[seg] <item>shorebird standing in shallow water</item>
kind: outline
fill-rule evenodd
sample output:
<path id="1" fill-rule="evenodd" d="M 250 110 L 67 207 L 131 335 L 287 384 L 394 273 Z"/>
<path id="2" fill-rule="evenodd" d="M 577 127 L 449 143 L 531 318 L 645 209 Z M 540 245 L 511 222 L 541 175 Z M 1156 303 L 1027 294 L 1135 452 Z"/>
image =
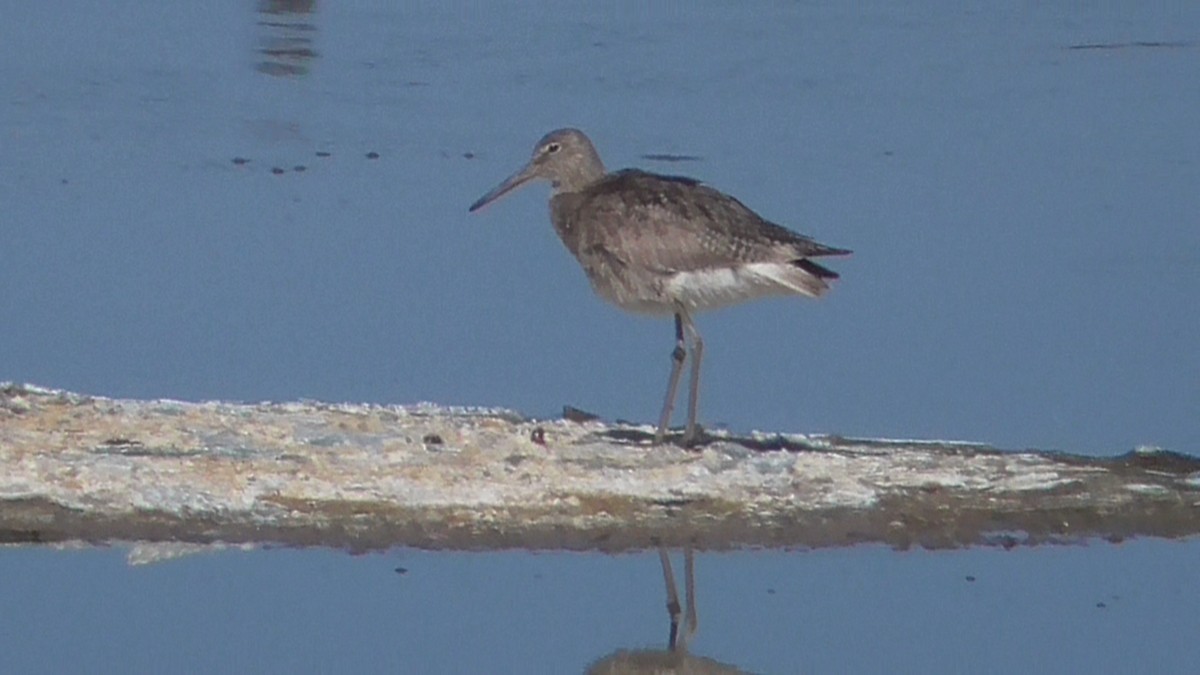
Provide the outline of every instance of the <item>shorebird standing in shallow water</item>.
<path id="1" fill-rule="evenodd" d="M 665 440 L 689 343 L 692 357 L 687 424 L 681 441 L 686 446 L 699 440 L 696 422 L 703 342 L 693 322 L 692 314 L 762 297 L 782 295 L 821 296 L 839 275 L 812 260 L 817 257 L 850 254 L 849 250 L 826 246 L 762 218 L 734 198 L 689 178 L 659 175 L 635 169 L 607 173 L 591 141 L 579 129 L 554 130 L 539 140 L 528 163 L 469 207 L 472 212 L 532 180 L 543 179 L 552 182 L 551 221 L 559 237 L 582 266 L 596 294 L 623 309 L 634 312 L 674 316 L 676 345 L 671 354 L 672 368 L 655 438 L 656 444 Z"/>

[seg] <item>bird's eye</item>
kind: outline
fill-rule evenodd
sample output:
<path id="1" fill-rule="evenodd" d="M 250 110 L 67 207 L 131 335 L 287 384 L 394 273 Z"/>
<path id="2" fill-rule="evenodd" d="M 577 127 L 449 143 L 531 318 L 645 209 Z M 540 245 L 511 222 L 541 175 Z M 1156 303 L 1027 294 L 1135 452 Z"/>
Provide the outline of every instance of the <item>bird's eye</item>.
<path id="1" fill-rule="evenodd" d="M 561 145 L 556 142 L 547 145 L 546 149 L 548 153 L 557 153 L 561 149 Z"/>

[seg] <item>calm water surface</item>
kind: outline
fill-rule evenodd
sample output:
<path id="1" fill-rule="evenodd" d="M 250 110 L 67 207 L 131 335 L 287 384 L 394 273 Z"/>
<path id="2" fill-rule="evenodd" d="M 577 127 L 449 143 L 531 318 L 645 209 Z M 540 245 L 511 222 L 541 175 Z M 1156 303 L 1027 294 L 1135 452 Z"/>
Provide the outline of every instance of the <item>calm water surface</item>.
<path id="1" fill-rule="evenodd" d="M 671 346 L 669 324 L 624 316 L 599 302 L 548 226 L 544 195 L 529 189 L 487 218 L 467 217 L 466 205 L 522 161 L 543 131 L 570 124 L 588 130 L 611 168 L 633 165 L 702 177 L 772 219 L 856 252 L 835 291 L 819 303 L 773 300 L 699 317 L 707 346 L 703 420 L 735 427 L 906 437 L 943 437 L 1111 455 L 1145 443 L 1192 454 L 1200 450 L 1200 320 L 1199 133 L 1200 6 L 1150 7 L 774 3 L 749 8 L 718 3 L 611 13 L 555 3 L 460 9 L 387 3 L 57 3 L 7 5 L 0 33 L 0 378 L 111 396 L 255 400 L 317 399 L 500 405 L 543 416 L 568 403 L 615 418 L 648 420 L 656 413 Z M 120 551 L 30 550 L 0 552 L 0 672 L 257 672 L 572 673 L 617 649 L 665 646 L 668 623 L 657 556 L 395 553 L 358 557 L 319 551 L 224 552 L 131 569 Z M 752 672 L 1193 672 L 1200 661 L 1196 544 L 1149 541 L 1071 549 L 901 553 L 876 548 L 798 553 L 700 554 L 697 563 L 700 627 L 692 650 Z"/>
<path id="2" fill-rule="evenodd" d="M 600 556 L 520 553 L 458 554 L 403 551 L 357 557 L 332 552 L 304 551 L 204 554 L 148 566 L 128 567 L 122 551 L 13 550 L 0 555 L 0 588 L 10 610 L 0 615 L 0 667 L 6 672 L 271 672 L 576 673 L 616 649 L 665 648 L 669 625 L 658 555 Z M 1196 661 L 1200 588 L 1195 579 L 1196 544 L 1149 541 L 1091 548 L 1050 548 L 1026 551 L 900 552 L 877 548 L 802 553 L 760 552 L 697 556 L 696 587 L 699 626 L 691 651 L 752 672 L 1190 672 Z M 676 555 L 675 574 L 682 583 L 681 556 Z"/>

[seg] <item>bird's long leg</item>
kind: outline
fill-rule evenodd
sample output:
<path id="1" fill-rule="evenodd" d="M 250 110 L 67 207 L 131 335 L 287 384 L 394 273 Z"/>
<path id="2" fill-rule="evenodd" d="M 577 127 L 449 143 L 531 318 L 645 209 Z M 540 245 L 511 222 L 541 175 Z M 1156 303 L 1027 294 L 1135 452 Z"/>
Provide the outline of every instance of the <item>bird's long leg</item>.
<path id="1" fill-rule="evenodd" d="M 655 444 L 662 443 L 666 437 L 667 430 L 674 407 L 675 399 L 683 364 L 687 354 L 685 346 L 683 323 L 683 317 L 682 313 L 676 313 L 675 318 L 676 345 L 670 356 L 673 362 L 667 390 L 655 438 Z"/>
<path id="2" fill-rule="evenodd" d="M 687 423 L 682 441 L 685 447 L 693 444 L 698 440 L 699 432 L 696 421 L 698 409 L 698 401 L 700 378 L 700 370 L 703 353 L 703 341 L 689 315 L 682 313 L 683 323 L 691 340 L 692 361 L 690 379 Z"/>
<path id="3" fill-rule="evenodd" d="M 677 588 L 668 552 L 665 547 L 659 545 L 659 553 L 667 596 L 667 609 L 670 619 L 670 630 L 668 644 L 671 651 L 675 649 L 678 637 L 679 622 L 682 612 L 678 597 Z"/>

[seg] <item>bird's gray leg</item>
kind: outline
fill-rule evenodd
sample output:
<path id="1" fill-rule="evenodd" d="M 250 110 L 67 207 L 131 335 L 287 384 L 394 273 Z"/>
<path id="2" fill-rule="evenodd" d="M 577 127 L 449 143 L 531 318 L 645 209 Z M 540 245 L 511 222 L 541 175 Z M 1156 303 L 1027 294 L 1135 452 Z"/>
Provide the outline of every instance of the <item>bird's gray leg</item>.
<path id="1" fill-rule="evenodd" d="M 669 648 L 673 651 L 677 644 L 679 623 L 682 612 L 678 597 L 676 584 L 668 552 L 665 547 L 659 546 L 659 553 L 667 596 L 667 609 L 670 619 Z"/>
<path id="2" fill-rule="evenodd" d="M 667 430 L 673 410 L 678 385 L 686 355 L 682 313 L 675 313 L 676 346 L 671 354 L 673 363 L 666 394 L 655 438 L 655 444 L 662 443 L 666 437 Z"/>
<path id="3" fill-rule="evenodd" d="M 698 440 L 699 430 L 696 422 L 698 409 L 698 401 L 700 377 L 700 370 L 703 353 L 703 341 L 690 317 L 684 312 L 683 317 L 684 326 L 691 339 L 692 360 L 689 391 L 687 423 L 682 441 L 685 447 L 693 444 Z"/>

